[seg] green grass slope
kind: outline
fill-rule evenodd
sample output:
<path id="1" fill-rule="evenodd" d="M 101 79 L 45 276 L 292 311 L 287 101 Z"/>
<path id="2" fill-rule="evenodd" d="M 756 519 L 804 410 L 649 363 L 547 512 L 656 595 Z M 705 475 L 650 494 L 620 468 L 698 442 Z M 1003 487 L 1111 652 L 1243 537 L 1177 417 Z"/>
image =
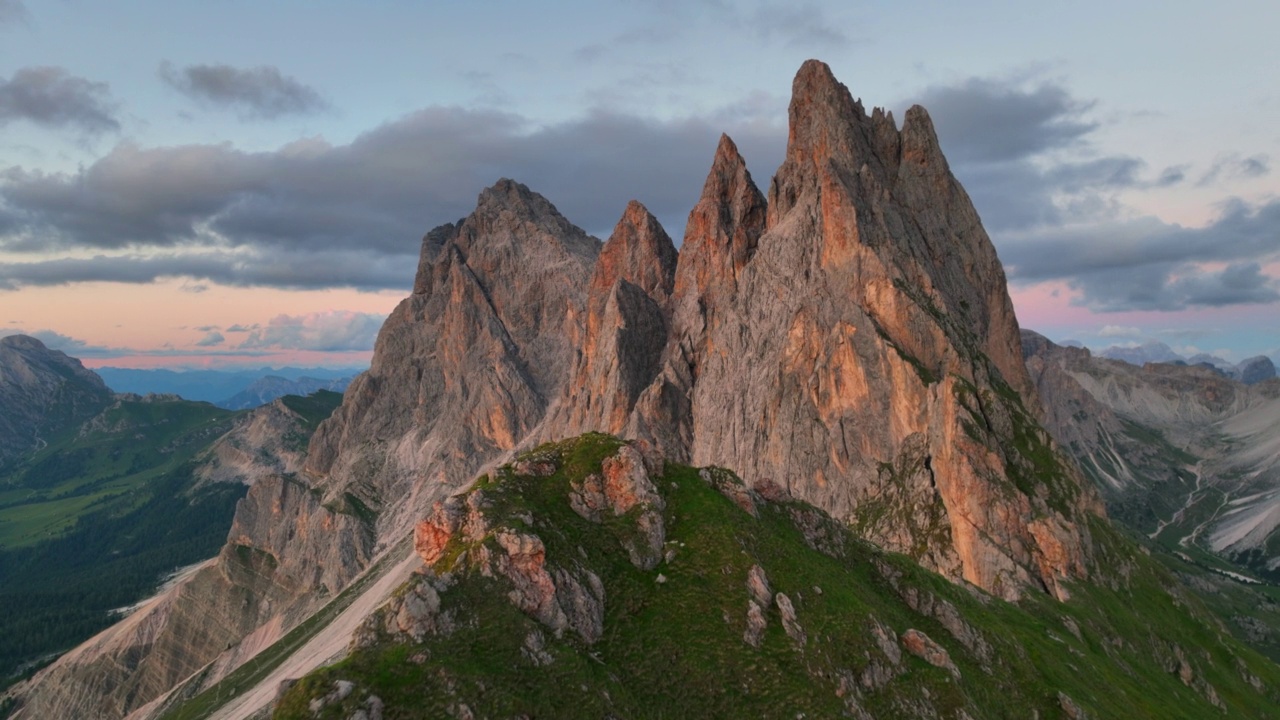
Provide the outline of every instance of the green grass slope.
<path id="1" fill-rule="evenodd" d="M 139 400 L 123 399 L 83 426 L 64 433 L 46 447 L 0 476 L 0 549 L 23 547 L 66 534 L 85 515 L 102 512 L 121 515 L 142 506 L 153 494 L 158 479 L 180 467 L 229 429 L 234 413 L 208 404 L 175 399 Z"/>
<path id="2" fill-rule="evenodd" d="M 569 506 L 570 485 L 595 472 L 621 443 L 610 436 L 590 435 L 535 450 L 557 468 L 549 477 L 520 476 L 508 465 L 476 484 L 486 501 L 484 536 L 465 541 L 463 532 L 452 537 L 441 561 L 367 624 L 363 639 L 347 659 L 299 680 L 279 701 L 275 718 L 345 718 L 380 707 L 383 718 L 682 718 L 686 717 L 1027 718 L 1264 718 L 1280 716 L 1280 667 L 1235 639 L 1174 574 L 1101 519 L 1091 528 L 1101 569 L 1088 583 L 1075 583 L 1065 604 L 1036 593 L 1011 604 L 947 581 L 908 560 L 861 542 L 844 526 L 802 502 L 756 500 L 756 518 L 689 467 L 670 465 L 653 481 L 664 502 L 665 556 L 654 570 L 637 569 L 623 546 L 637 537 L 637 511 L 592 523 Z M 544 544 L 547 570 L 600 578 L 605 591 L 603 634 L 591 644 L 570 629 L 558 635 L 513 605 L 513 582 L 500 570 L 500 532 L 535 534 Z M 777 598 L 764 611 L 766 626 L 758 648 L 748 644 L 749 571 L 762 567 Z M 400 629 L 409 593 L 440 598 L 419 642 Z M 918 655 L 905 649 L 920 632 L 933 642 Z M 785 628 L 783 594 L 794 609 L 796 626 Z"/>

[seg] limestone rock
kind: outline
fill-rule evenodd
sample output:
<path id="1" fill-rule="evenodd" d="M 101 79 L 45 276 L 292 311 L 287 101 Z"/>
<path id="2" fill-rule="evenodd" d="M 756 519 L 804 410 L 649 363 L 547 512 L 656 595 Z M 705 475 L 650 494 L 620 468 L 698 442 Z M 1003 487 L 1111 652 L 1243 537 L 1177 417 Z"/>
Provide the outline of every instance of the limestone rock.
<path id="1" fill-rule="evenodd" d="M 950 658 L 948 652 L 924 633 L 915 629 L 909 629 L 901 635 L 901 642 L 904 649 L 908 652 L 924 660 L 933 666 L 945 669 L 953 675 L 956 679 L 960 679 L 960 672 Z"/>
<path id="2" fill-rule="evenodd" d="M 1237 371 L 1242 382 L 1248 385 L 1253 385 L 1277 377 L 1275 365 L 1269 357 L 1260 355 L 1246 359 L 1237 365 Z"/>
<path id="3" fill-rule="evenodd" d="M 431 516 L 417 524 L 414 531 L 414 549 L 428 566 L 433 566 L 443 557 L 448 542 L 461 526 L 466 516 L 464 504 L 455 497 L 435 504 Z"/>
<path id="4" fill-rule="evenodd" d="M 767 626 L 767 621 L 764 614 L 764 608 L 754 599 L 748 602 L 746 621 L 746 626 L 742 640 L 753 647 L 759 647 L 765 630 Z"/>
<path id="5" fill-rule="evenodd" d="M 640 394 L 652 382 L 659 369 L 659 362 L 668 334 L 668 306 L 673 287 L 677 253 L 669 236 L 643 205 L 632 200 L 601 251 L 588 290 L 586 323 L 578 360 L 564 398 L 559 401 L 547 426 L 557 435 L 546 439 L 574 436 L 588 430 L 623 433 Z"/>
<path id="6" fill-rule="evenodd" d="M 1088 720 L 1089 716 L 1074 700 L 1064 693 L 1060 691 L 1057 695 L 1060 707 L 1069 720 Z"/>
<path id="7" fill-rule="evenodd" d="M 757 564 L 752 566 L 748 572 L 747 585 L 749 596 L 746 621 L 747 625 L 743 638 L 746 643 L 754 647 L 759 647 L 767 624 L 766 613 L 773 603 L 773 594 L 766 574 L 762 567 Z M 793 622 L 794 624 L 794 610 L 792 610 Z"/>
<path id="8" fill-rule="evenodd" d="M 778 593 L 775 597 L 775 601 L 778 606 L 785 632 L 796 644 L 803 645 L 807 642 L 803 628 L 798 621 L 795 609 L 790 599 L 786 594 Z"/>
<path id="9" fill-rule="evenodd" d="M 570 506 L 581 516 L 599 524 L 603 518 L 603 513 L 606 509 L 615 517 L 624 515 L 634 508 L 639 508 L 636 518 L 637 538 L 627 537 L 622 540 L 633 564 L 643 570 L 653 569 L 662 557 L 662 551 L 665 540 L 665 524 L 662 514 L 665 504 L 649 476 L 644 458 L 637 450 L 629 445 L 622 445 L 615 454 L 603 460 L 601 474 L 591 474 L 579 482 L 573 482 L 569 496 Z"/>
<path id="10" fill-rule="evenodd" d="M 529 534 L 500 530 L 494 535 L 503 552 L 496 561 L 496 571 L 514 585 L 508 596 L 517 607 L 549 628 L 558 636 L 566 629 L 573 629 L 587 643 L 595 642 L 603 632 L 604 588 L 598 576 L 588 570 L 582 571 L 582 578 L 563 569 L 547 566 L 545 547 L 540 538 Z"/>
<path id="11" fill-rule="evenodd" d="M 741 509 L 754 517 L 759 516 L 756 500 L 756 493 L 746 487 L 744 483 L 732 473 L 722 468 L 711 467 L 699 469 L 699 477 L 733 502 Z"/>
<path id="12" fill-rule="evenodd" d="M 912 556 L 937 571 L 1012 599 L 1028 588 L 1062 589 L 1058 579 L 1083 575 L 1088 565 L 1076 515 L 1092 511 L 1075 499 L 1091 491 L 1068 463 L 1057 486 L 1010 494 L 1011 478 L 1032 475 L 1031 460 L 1015 451 L 1014 430 L 1037 421 L 1018 399 L 1035 395 L 1020 353 L 1020 338 L 1001 265 L 966 194 L 951 175 L 926 112 L 917 107 L 908 112 L 901 131 L 879 110 L 868 116 L 825 65 L 811 60 L 800 69 L 793 87 L 787 155 L 764 201 L 730 142 L 722 141 L 677 262 L 670 334 L 660 373 L 638 402 L 630 430 L 694 465 L 731 467 L 751 487 L 764 480 L 847 521 L 912 512 L 906 533 L 900 524 L 866 525 L 868 539 Z M 1038 537 L 1029 523 L 1052 513 L 1050 502 L 1068 512 Z M 902 469 L 893 478 L 881 476 L 886 465 Z"/>
<path id="13" fill-rule="evenodd" d="M 757 564 L 751 567 L 748 573 L 747 587 L 752 599 L 763 608 L 767 609 L 772 603 L 772 593 L 767 576 L 762 567 Z"/>
<path id="14" fill-rule="evenodd" d="M 289 439 L 298 435 L 304 419 L 277 398 L 236 419 L 234 426 L 212 446 L 195 472 L 201 484 L 229 482 L 250 485 L 267 476 L 293 474 L 301 471 L 305 460 L 305 446 L 299 447 Z"/>

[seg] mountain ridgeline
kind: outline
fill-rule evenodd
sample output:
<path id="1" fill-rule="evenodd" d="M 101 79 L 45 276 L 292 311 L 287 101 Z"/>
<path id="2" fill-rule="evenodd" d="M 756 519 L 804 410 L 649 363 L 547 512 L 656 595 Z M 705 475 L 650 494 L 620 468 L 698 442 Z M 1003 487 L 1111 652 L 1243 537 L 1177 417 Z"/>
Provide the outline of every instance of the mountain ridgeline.
<path id="1" fill-rule="evenodd" d="M 680 249 L 642 204 L 631 203 L 605 244 L 572 225 L 546 198 L 508 179 L 483 191 L 472 215 L 426 234 L 412 293 L 387 317 L 370 368 L 351 383 L 338 409 L 312 434 L 301 473 L 263 476 L 248 490 L 217 563 L 130 621 L 148 632 L 107 631 L 91 653 L 63 659 L 17 690 L 18 716 L 247 717 L 270 705 L 278 687 L 356 646 L 349 665 L 306 679 L 278 707 L 284 717 L 471 716 L 563 713 L 562 699 L 521 705 L 515 686 L 540 699 L 572 685 L 588 694 L 577 714 L 655 716 L 680 710 L 646 703 L 646 695 L 707 664 L 658 661 L 637 651 L 657 631 L 645 625 L 666 618 L 696 642 L 741 686 L 724 705 L 700 704 L 710 714 L 891 713 L 895 717 L 1019 717 L 1050 710 L 1071 716 L 1142 708 L 1145 691 L 1157 706 L 1228 709 L 1260 717 L 1276 669 L 1214 626 L 1107 518 L 1097 491 L 1047 434 L 999 259 L 966 193 L 950 172 L 925 109 L 910 108 L 901 128 L 879 108 L 869 114 L 821 62 L 808 61 L 794 79 L 786 159 L 762 192 L 730 138 L 722 136 Z M 1084 692 L 1074 676 L 1125 674 L 1122 703 Z M 652 593 L 669 579 L 707 592 L 667 602 Z M 1002 622 L 1037 638 L 1033 646 L 992 640 Z M 411 708 L 424 674 L 408 666 L 431 670 L 431 710 Z M 1069 674 L 1042 660 L 1056 651 L 1082 658 Z M 1072 618 L 1048 631 L 1033 619 L 1060 607 Z M 1150 622 L 1125 607 L 1148 600 L 1164 616 Z M 490 640 L 500 643 L 491 659 L 463 652 Z M 781 588 L 772 595 L 748 559 Z M 515 680 L 499 668 L 529 662 Z M 451 498 L 483 476 L 466 500 Z M 502 637 L 471 633 L 492 623 Z M 219 620 L 194 629 L 199 612 Z M 709 627 L 731 629 L 729 645 Z M 724 494 L 745 513 L 729 515 Z M 1190 656 L 1206 642 L 1218 653 Z"/>

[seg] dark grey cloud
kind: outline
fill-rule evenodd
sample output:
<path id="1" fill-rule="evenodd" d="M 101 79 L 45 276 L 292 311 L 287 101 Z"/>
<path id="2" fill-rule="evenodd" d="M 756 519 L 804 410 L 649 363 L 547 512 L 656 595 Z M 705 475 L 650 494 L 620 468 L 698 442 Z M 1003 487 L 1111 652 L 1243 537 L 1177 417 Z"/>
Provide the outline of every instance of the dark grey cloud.
<path id="1" fill-rule="evenodd" d="M 275 66 L 260 66 L 249 68 L 240 68 L 224 64 L 208 65 L 192 65 L 180 69 L 167 62 L 160 66 L 160 76 L 166 83 L 186 95 L 208 105 L 232 108 L 245 118 L 272 119 L 287 115 L 308 114 L 328 109 L 328 104 L 315 89 L 283 73 Z"/>
<path id="2" fill-rule="evenodd" d="M 1280 200 L 1254 206 L 1236 201 L 1227 204 L 1218 219 L 1201 228 L 1189 228 L 1166 224 L 1150 218 L 1096 224 L 1067 228 L 1048 228 L 1024 237 L 1007 239 L 999 249 L 1015 283 L 1061 280 L 1081 293 L 1079 303 L 1098 311 L 1152 310 L 1176 311 L 1191 307 L 1212 307 L 1280 301 L 1280 282 L 1264 273 L 1262 265 L 1280 260 Z"/>
<path id="3" fill-rule="evenodd" d="M 1091 118 L 1094 103 L 1076 98 L 1059 82 L 1028 83 L 1025 79 L 968 78 L 953 85 L 928 87 L 916 100 L 928 108 L 951 166 L 970 194 L 1015 283 L 1062 281 L 1079 292 L 1078 302 L 1097 311 L 1168 310 L 1277 301 L 1277 282 L 1265 274 L 1263 266 L 1280 258 L 1280 201 L 1253 206 L 1237 201 L 1227 202 L 1218 218 L 1203 228 L 1187 228 L 1137 216 L 1121 202 L 1120 192 L 1171 187 L 1188 181 L 1189 165 L 1174 165 L 1154 174 L 1140 158 L 1098 153 L 1091 139 L 1100 124 Z M 1269 173 L 1268 157 L 1228 155 L 1219 160 L 1197 184 Z"/>
<path id="4" fill-rule="evenodd" d="M 936 85 L 928 88 L 914 100 L 927 108 L 935 122 L 940 141 L 951 163 L 998 162 L 1022 159 L 1048 151 L 1079 146 L 1100 125 L 1086 117 L 1094 104 L 1073 97 L 1062 84 L 1046 81 L 1029 88 L 1019 81 L 988 78 L 970 78 L 953 85 Z"/>
<path id="5" fill-rule="evenodd" d="M 356 287 L 406 287 L 402 265 L 391 278 L 383 261 L 331 267 L 323 252 L 355 252 L 371 258 L 416 254 L 424 230 L 469 214 L 479 191 L 501 177 L 513 177 L 545 195 L 571 220 L 592 232 L 608 232 L 630 199 L 640 199 L 678 238 L 709 167 L 720 131 L 728 129 L 764 178 L 780 161 L 786 136 L 777 128 L 754 124 L 737 131 L 701 119 L 661 122 L 602 111 L 558 126 L 532 127 L 519 116 L 495 112 L 431 107 L 382 126 L 341 147 L 307 139 L 268 153 L 246 153 L 224 144 L 149 148 L 122 143 L 104 157 L 73 174 L 46 174 L 13 168 L 0 174 L 0 227 L 11 228 L 0 240 L 0 249 L 42 250 L 88 248 L 130 252 L 129 260 L 106 256 L 93 262 L 70 260 L 4 268 L 13 283 L 18 272 L 33 281 L 35 272 L 80 277 L 110 272 L 146 281 L 169 270 L 221 282 L 228 278 L 315 287 L 345 276 Z M 238 265 L 232 249 L 251 249 L 263 254 L 266 262 Z M 223 252 L 185 257 L 187 250 L 197 247 Z M 166 249 L 160 256 L 143 257 L 145 249 Z"/>
<path id="6" fill-rule="evenodd" d="M 72 128 L 90 136 L 120 129 L 107 84 L 71 75 L 65 69 L 57 67 L 25 67 L 17 70 L 9 80 L 0 79 L 0 127 L 16 121 L 26 121 L 47 127 Z"/>
<path id="7" fill-rule="evenodd" d="M 1096 103 L 1077 98 L 1060 82 L 1049 80 L 1031 82 L 1023 78 L 968 78 L 949 85 L 933 85 L 903 104 L 918 103 L 928 108 L 946 157 L 968 191 L 992 235 L 1077 222 L 1082 219 L 1103 220 L 1113 218 L 1121 209 L 1113 199 L 1118 190 L 1166 187 L 1185 181 L 1185 168 L 1176 165 L 1152 176 L 1143 160 L 1131 156 L 1099 154 L 1093 150 L 1090 137 L 1101 125 L 1089 116 Z"/>
<path id="8" fill-rule="evenodd" d="M 65 258 L 31 262 L 0 263 L 0 290 L 12 290 L 27 286 L 60 286 L 82 282 L 111 282 L 144 284 L 167 278 L 186 277 L 239 287 L 264 286 L 291 289 L 319 289 L 335 287 L 351 287 L 364 290 L 392 288 L 407 289 L 412 283 L 416 257 L 412 255 L 390 255 L 348 250 L 323 250 L 312 252 L 265 249 L 258 251 L 236 252 L 165 253 L 145 255 L 117 255 L 86 258 Z M 231 327 L 227 332 L 241 332 L 253 329 Z"/>
<path id="9" fill-rule="evenodd" d="M 1189 228 L 1166 224 L 1151 218 L 1072 228 L 1053 228 L 1006 242 L 1001 249 L 1002 257 L 1015 278 L 1026 281 L 1062 279 L 1109 270 L 1126 272 L 1148 267 L 1175 267 L 1188 264 L 1257 262 L 1280 255 L 1280 200 L 1255 206 L 1235 201 L 1228 203 L 1215 221 L 1201 228 Z"/>
<path id="10" fill-rule="evenodd" d="M 1270 303 L 1280 300 L 1280 281 L 1262 273 L 1258 263 L 1231 264 L 1221 271 L 1202 270 L 1192 266 L 1147 265 L 1129 269 L 1111 268 L 1071 278 L 1067 284 L 1082 292 L 1083 304 L 1099 312 L 1122 311 L 1176 311 L 1194 308 Z"/>
<path id="11" fill-rule="evenodd" d="M 10 25 L 25 23 L 29 21 L 30 16 L 29 12 L 21 0 L 0 0 L 0 28 Z"/>
<path id="12" fill-rule="evenodd" d="M 850 42 L 850 38 L 839 25 L 828 18 L 821 7 L 813 3 L 767 3 L 757 8 L 747 22 L 763 40 L 779 40 L 787 47 L 804 50 L 845 48 Z"/>

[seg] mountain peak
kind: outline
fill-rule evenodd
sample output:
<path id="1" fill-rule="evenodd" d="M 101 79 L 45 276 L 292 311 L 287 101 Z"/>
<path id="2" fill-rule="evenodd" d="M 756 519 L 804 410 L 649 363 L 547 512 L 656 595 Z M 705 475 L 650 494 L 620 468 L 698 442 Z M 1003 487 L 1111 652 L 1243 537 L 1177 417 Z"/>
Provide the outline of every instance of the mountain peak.
<path id="1" fill-rule="evenodd" d="M 510 212 L 521 218 L 546 216 L 561 217 L 557 209 L 544 197 L 523 184 L 507 178 L 501 178 L 493 185 L 480 191 L 475 214 L 480 215 L 498 212 Z"/>
<path id="2" fill-rule="evenodd" d="M 671 294 L 677 255 L 673 242 L 656 218 L 639 201 L 631 200 L 599 256 L 592 284 L 592 289 L 608 290 L 619 278 L 631 282 L 660 301 L 664 301 Z"/>
<path id="3" fill-rule="evenodd" d="M 789 114 L 790 128 L 788 146 L 788 158 L 807 157 L 816 163 L 826 156 L 851 152 L 857 148 L 851 146 L 854 134 L 849 131 L 867 119 L 861 103 L 853 98 L 847 87 L 838 81 L 826 64 L 815 60 L 809 60 L 802 65 L 793 82 Z"/>
<path id="4" fill-rule="evenodd" d="M 18 349 L 25 349 L 39 351 L 43 351 L 49 349 L 38 339 L 29 335 L 18 334 L 0 337 L 0 346 Z"/>

